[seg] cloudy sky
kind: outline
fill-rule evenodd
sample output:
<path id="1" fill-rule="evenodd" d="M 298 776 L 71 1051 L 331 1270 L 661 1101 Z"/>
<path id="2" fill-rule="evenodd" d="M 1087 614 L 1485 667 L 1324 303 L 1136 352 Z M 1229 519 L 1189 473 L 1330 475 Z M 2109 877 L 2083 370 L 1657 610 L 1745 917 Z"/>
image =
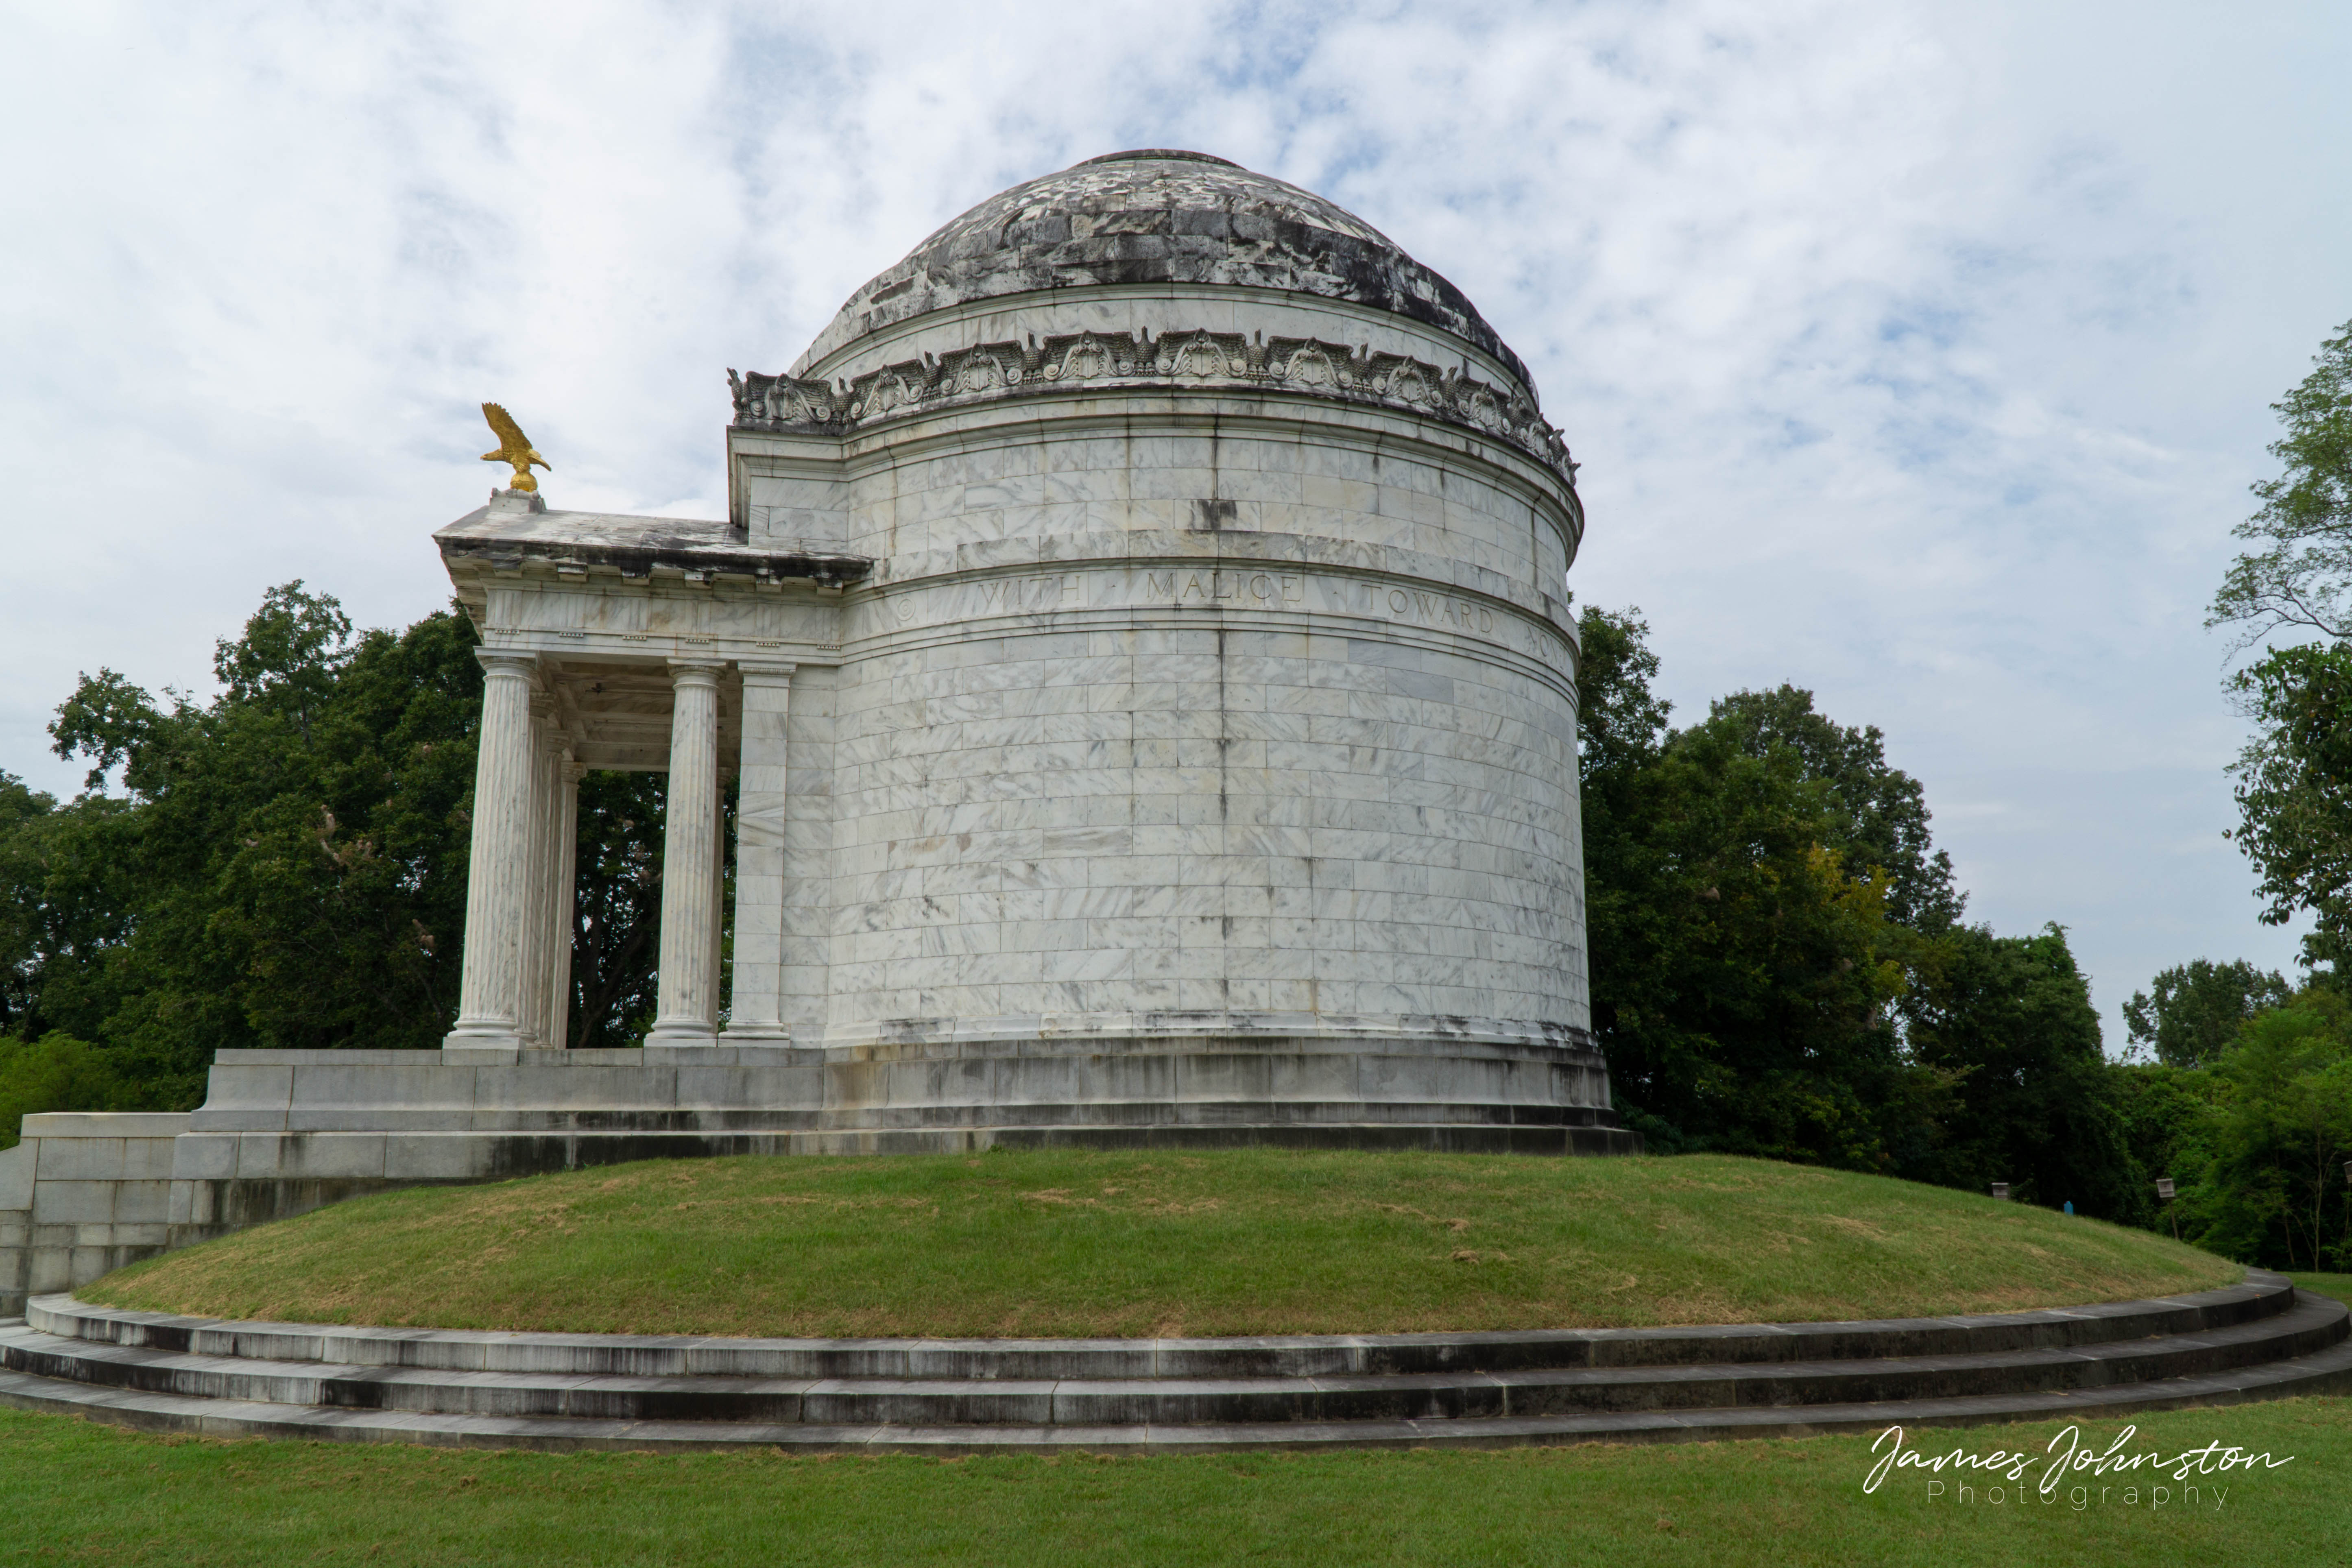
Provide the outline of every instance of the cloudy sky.
<path id="1" fill-rule="evenodd" d="M 481 500 L 481 399 L 503 400 L 553 459 L 553 505 L 719 516 L 727 366 L 782 370 L 848 292 L 949 217 L 1003 186 L 1108 150 L 1156 144 L 1207 150 L 1330 195 L 1461 285 L 1527 360 L 1582 468 L 1591 530 L 1571 581 L 1580 600 L 1643 608 L 1682 715 L 1738 687 L 1800 682 L 1840 721 L 1881 725 L 1893 761 L 1920 776 L 1978 918 L 2006 932 L 2067 925 L 2120 1048 L 2116 1005 L 2161 966 L 2200 955 L 2289 963 L 2294 934 L 2260 926 L 2223 771 L 2243 737 L 2220 690 L 2230 647 L 2200 625 L 2275 428 L 2268 409 L 2352 306 L 2352 7 L 2315 5 L 1740 3 L 1439 5 L 1058 4 L 134 5 L 0 1 L 0 464 L 6 602 L 0 614 L 0 768 L 64 795 L 80 783 L 43 731 L 79 672 L 109 665 L 149 687 L 207 691 L 210 651 L 273 584 L 302 577 L 370 625 L 404 625 L 446 599 L 429 532 Z"/>

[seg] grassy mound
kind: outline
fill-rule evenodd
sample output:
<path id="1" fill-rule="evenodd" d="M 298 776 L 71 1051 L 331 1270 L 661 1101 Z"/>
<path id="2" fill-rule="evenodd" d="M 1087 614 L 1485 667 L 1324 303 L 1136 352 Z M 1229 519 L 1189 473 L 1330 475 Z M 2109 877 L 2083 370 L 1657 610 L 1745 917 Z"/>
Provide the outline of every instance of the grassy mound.
<path id="1" fill-rule="evenodd" d="M 112 1306 L 234 1318 L 476 1329 L 840 1336 L 1131 1336 L 1520 1329 L 1912 1316 L 2076 1304 L 2211 1288 L 2238 1279 L 2237 1266 L 2147 1233 L 1894 1180 L 1722 1156 L 1589 1160 L 1245 1150 L 1201 1154 L 1055 1152 L 894 1158 L 755 1158 L 637 1163 L 469 1187 L 415 1189 L 358 1200 L 130 1267 L 78 1293 Z"/>

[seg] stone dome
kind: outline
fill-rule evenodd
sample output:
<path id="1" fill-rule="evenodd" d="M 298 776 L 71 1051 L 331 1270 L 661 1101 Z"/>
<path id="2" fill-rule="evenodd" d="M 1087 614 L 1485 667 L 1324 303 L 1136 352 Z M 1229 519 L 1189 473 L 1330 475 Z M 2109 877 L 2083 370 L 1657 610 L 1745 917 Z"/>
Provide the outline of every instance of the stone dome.
<path id="1" fill-rule="evenodd" d="M 1525 367 L 1459 289 L 1360 218 L 1311 192 L 1204 153 L 1152 148 L 1108 154 L 1005 190 L 943 226 L 903 259 L 856 290 L 796 366 L 802 374 L 860 337 L 911 318 L 982 300 L 1074 288 L 1127 285 L 1230 285 L 1302 293 L 1389 311 L 1446 331 L 1499 360 L 1524 384 L 1531 384 Z"/>

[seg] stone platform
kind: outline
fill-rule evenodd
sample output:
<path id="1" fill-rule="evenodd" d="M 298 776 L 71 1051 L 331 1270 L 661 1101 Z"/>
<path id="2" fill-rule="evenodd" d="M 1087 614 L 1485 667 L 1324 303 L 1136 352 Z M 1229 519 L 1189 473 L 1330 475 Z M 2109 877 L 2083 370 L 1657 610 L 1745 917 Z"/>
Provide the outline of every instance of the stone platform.
<path id="1" fill-rule="evenodd" d="M 0 1328 L 0 1402 L 164 1431 L 552 1449 L 780 1447 L 794 1450 L 952 1451 L 1499 1446 L 1598 1440 L 1675 1440 L 2137 1413 L 2352 1388 L 2352 1347 L 2343 1304 L 2298 1291 L 2283 1277 L 2252 1270 L 2242 1285 L 2180 1297 L 2020 1313 L 1896 1321 L 1634 1330 L 1132 1341 L 782 1340 L 446 1331 L 226 1321 L 89 1307 L 62 1295 L 34 1300 L 26 1323 Z"/>
<path id="2" fill-rule="evenodd" d="M 54 1113 L 26 1118 L 23 1143 L 0 1154 L 0 1314 L 21 1311 L 27 1296 L 70 1289 L 142 1257 L 368 1193 L 407 1185 L 474 1183 L 648 1158 L 973 1152 L 994 1146 L 1423 1148 L 1460 1152 L 1638 1153 L 1639 1139 L 1583 1101 L 1603 1071 L 1588 1047 L 1528 1033 L 1439 1036 L 1433 1023 L 1416 1035 L 1224 1038 L 1210 1033 L 903 1040 L 831 1048 L 761 1046 L 606 1050 L 221 1051 L 204 1108 L 185 1114 Z"/>

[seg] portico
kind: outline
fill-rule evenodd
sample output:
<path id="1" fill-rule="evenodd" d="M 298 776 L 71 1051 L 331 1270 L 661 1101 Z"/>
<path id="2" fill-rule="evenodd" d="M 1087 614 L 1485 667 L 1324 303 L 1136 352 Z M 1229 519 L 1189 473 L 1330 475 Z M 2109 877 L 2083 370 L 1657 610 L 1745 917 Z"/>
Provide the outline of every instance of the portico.
<path id="1" fill-rule="evenodd" d="M 841 590 L 871 569 L 864 558 L 796 549 L 752 550 L 727 525 L 552 511 L 538 496 L 505 489 L 485 510 L 438 535 L 457 592 L 478 620 L 484 682 L 460 1011 L 443 1050 L 479 1063 L 565 1048 L 570 1005 L 579 779 L 594 768 L 667 773 L 658 952 L 658 1015 L 643 1046 L 653 1052 L 791 1040 L 780 1012 L 789 697 L 799 657 L 837 657 Z M 720 1030 L 726 789 L 740 777 L 731 1024 Z"/>

